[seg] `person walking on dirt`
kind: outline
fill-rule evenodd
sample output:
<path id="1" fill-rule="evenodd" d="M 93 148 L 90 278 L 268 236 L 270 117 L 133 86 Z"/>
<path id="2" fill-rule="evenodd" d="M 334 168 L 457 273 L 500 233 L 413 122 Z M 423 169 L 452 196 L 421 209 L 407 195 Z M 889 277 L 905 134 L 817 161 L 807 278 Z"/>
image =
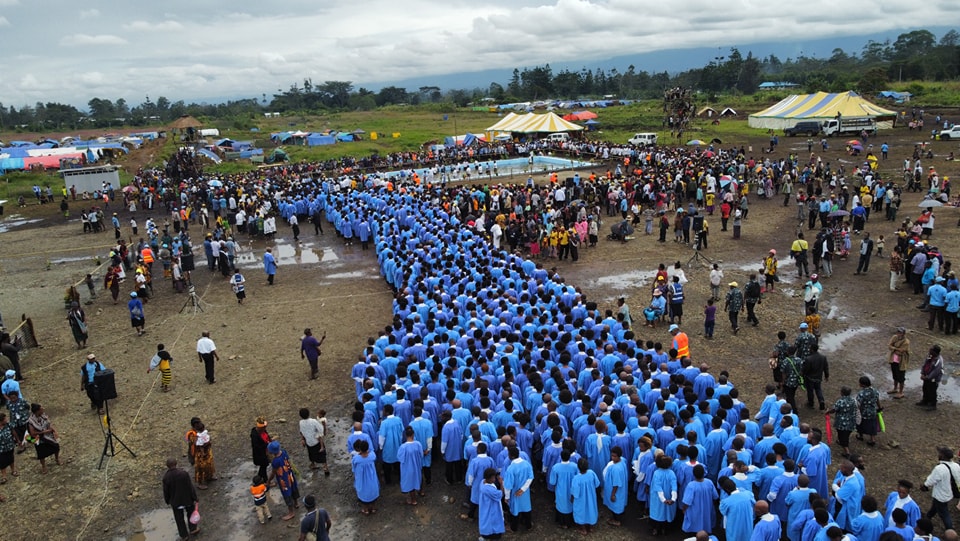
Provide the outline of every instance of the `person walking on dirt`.
<path id="1" fill-rule="evenodd" d="M 888 343 L 889 352 L 888 357 L 888 363 L 890 364 L 893 382 L 893 389 L 887 392 L 896 399 L 902 399 L 905 380 L 905 375 L 909 364 L 910 356 L 910 340 L 906 336 L 906 329 L 903 327 L 898 327 L 894 336 L 891 337 Z"/>
<path id="2" fill-rule="evenodd" d="M 321 347 L 326 337 L 325 332 L 319 341 L 314 337 L 311 329 L 307 327 L 304 331 L 304 336 L 301 341 L 301 359 L 307 359 L 309 364 L 311 372 L 310 379 L 313 380 L 318 378 L 318 363 L 319 357 L 322 353 Z"/>
<path id="3" fill-rule="evenodd" d="M 775 249 L 771 249 L 768 254 L 763 260 L 763 272 L 765 280 L 765 290 L 769 292 L 775 291 L 775 283 L 780 280 L 777 274 L 778 268 L 778 262 Z"/>
<path id="4" fill-rule="evenodd" d="M 734 335 L 739 331 L 738 318 L 740 313 L 744 311 L 744 299 L 743 294 L 738 288 L 738 283 L 734 281 L 729 283 L 729 290 L 726 296 L 724 309 L 728 312 L 728 317 L 731 324 Z"/>
<path id="5" fill-rule="evenodd" d="M 954 497 L 952 488 L 960 479 L 960 465 L 954 462 L 954 453 L 949 447 L 941 446 L 937 448 L 938 462 L 926 479 L 921 487 L 921 491 L 931 491 L 931 507 L 926 514 L 926 518 L 940 517 L 943 522 L 945 530 L 951 530 L 953 526 L 951 514 L 948 505 Z"/>
<path id="6" fill-rule="evenodd" d="M 819 404 L 819 408 L 822 412 L 826 408 L 822 388 L 822 381 L 829 381 L 829 365 L 826 357 L 820 353 L 817 345 L 813 344 L 810 348 L 810 354 L 803 360 L 802 372 L 807 392 L 807 408 L 814 408 L 813 398 L 815 394 Z M 800 326 L 802 328 L 807 325 L 805 323 Z"/>
<path id="7" fill-rule="evenodd" d="M 264 271 L 267 276 L 268 285 L 274 285 L 274 281 L 277 268 L 276 261 L 271 248 L 267 248 L 263 256 L 263 265 Z"/>
<path id="8" fill-rule="evenodd" d="M 803 232 L 799 232 L 797 235 L 797 239 L 792 243 L 791 248 L 790 255 L 794 258 L 798 273 L 798 278 L 805 276 L 809 276 L 808 259 L 809 244 L 804 238 Z"/>
<path id="9" fill-rule="evenodd" d="M 210 331 L 203 331 L 201 337 L 197 343 L 197 349 L 199 360 L 204 364 L 205 370 L 205 377 L 209 384 L 215 384 L 215 361 L 219 361 L 219 358 L 214 341 L 210 337 Z"/>
<path id="10" fill-rule="evenodd" d="M 197 535 L 200 531 L 200 526 L 188 530 L 188 518 L 198 503 L 198 498 L 195 486 L 189 474 L 181 468 L 177 467 L 177 460 L 169 457 L 166 462 L 167 470 L 163 477 L 162 484 L 165 503 L 172 508 L 180 539 L 186 539 L 191 535 Z"/>
<path id="11" fill-rule="evenodd" d="M 930 349 L 921 370 L 920 376 L 922 381 L 922 399 L 915 405 L 925 407 L 927 411 L 935 410 L 937 406 L 937 391 L 943 375 L 944 365 L 943 357 L 941 355 L 941 347 L 938 345 L 933 345 Z"/>
<path id="12" fill-rule="evenodd" d="M 762 296 L 763 288 L 757 279 L 757 275 L 754 273 L 750 275 L 749 280 L 744 290 L 744 299 L 747 312 L 747 322 L 752 323 L 754 327 L 759 326 L 759 321 L 755 313 L 755 307 L 762 302 Z"/>

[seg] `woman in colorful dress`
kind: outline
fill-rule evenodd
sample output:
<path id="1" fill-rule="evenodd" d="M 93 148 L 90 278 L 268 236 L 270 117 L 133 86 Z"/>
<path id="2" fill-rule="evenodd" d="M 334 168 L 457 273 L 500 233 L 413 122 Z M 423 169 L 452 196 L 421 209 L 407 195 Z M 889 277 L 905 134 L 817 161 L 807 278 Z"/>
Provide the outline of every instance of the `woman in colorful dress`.
<path id="1" fill-rule="evenodd" d="M 86 343 L 88 339 L 88 328 L 85 313 L 80 306 L 78 302 L 72 301 L 67 317 L 73 337 L 77 345 L 78 349 L 82 349 L 86 347 Z"/>
<path id="2" fill-rule="evenodd" d="M 834 428 L 836 429 L 838 436 L 838 444 L 842 447 L 843 451 L 842 456 L 847 459 L 850 453 L 849 446 L 850 434 L 857 429 L 857 418 L 859 414 L 859 409 L 856 400 L 851 396 L 852 392 L 851 387 L 843 386 L 841 389 L 841 396 L 835 403 L 831 409 L 826 412 L 827 415 L 835 414 Z"/>
<path id="3" fill-rule="evenodd" d="M 207 489 L 207 481 L 211 481 L 216 480 L 214 459 L 212 449 L 211 438 L 202 421 L 198 418 L 192 418 L 191 423 L 192 430 L 188 433 L 188 440 L 190 444 L 190 453 L 192 457 L 195 471 L 195 481 L 198 489 L 203 490 Z"/>
<path id="4" fill-rule="evenodd" d="M 41 473 L 45 474 L 48 472 L 45 461 L 48 456 L 54 456 L 57 465 L 61 465 L 60 458 L 60 447 L 57 434 L 42 406 L 36 402 L 31 405 L 31 414 L 28 420 L 28 428 L 30 435 L 36 442 L 36 447 L 37 457 L 40 462 L 41 468 Z"/>
<path id="5" fill-rule="evenodd" d="M 281 518 L 285 521 L 290 520 L 296 516 L 295 509 L 299 508 L 299 501 L 300 495 L 295 472 L 286 451 L 281 448 L 280 442 L 274 441 L 268 445 L 268 453 L 272 458 L 271 464 L 272 470 L 270 474 L 269 481 L 275 481 L 280 490 L 284 501 L 288 508 L 288 513 Z"/>
<path id="6" fill-rule="evenodd" d="M 878 431 L 878 415 L 882 408 L 879 401 L 880 397 L 879 393 L 872 385 L 870 378 L 862 375 L 859 379 L 860 390 L 856 396 L 856 401 L 858 405 L 860 414 L 861 421 L 857 428 L 857 440 L 862 441 L 864 435 L 868 436 L 867 446 L 873 446 L 876 444 L 875 437 Z"/>
<path id="7" fill-rule="evenodd" d="M 0 413 L 0 484 L 7 484 L 6 470 L 10 467 L 11 473 L 14 477 L 20 476 L 15 464 L 15 450 L 17 446 L 17 436 L 5 413 Z"/>

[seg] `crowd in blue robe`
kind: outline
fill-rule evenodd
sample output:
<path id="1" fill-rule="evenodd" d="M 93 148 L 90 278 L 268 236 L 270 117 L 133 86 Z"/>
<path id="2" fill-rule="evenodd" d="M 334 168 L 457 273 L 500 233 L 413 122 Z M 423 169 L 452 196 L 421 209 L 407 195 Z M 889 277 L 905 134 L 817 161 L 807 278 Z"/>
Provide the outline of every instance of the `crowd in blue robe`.
<path id="1" fill-rule="evenodd" d="M 483 209 L 486 202 L 480 190 L 413 187 L 395 191 L 367 184 L 357 190 L 327 191 L 322 199 L 328 218 L 345 239 L 369 230 L 382 276 L 395 292 L 392 322 L 364 348 L 362 360 L 350 371 L 357 390 L 356 428 L 349 438 L 370 441 L 382 465 L 400 462 L 401 491 L 419 487 L 420 467 L 398 455 L 403 428 L 413 426 L 417 443 L 428 452 L 420 464 L 425 472 L 439 459 L 455 481 L 468 486 L 469 500 L 479 511 L 480 531 L 493 534 L 518 516 L 532 513 L 531 490 L 549 490 L 557 524 L 593 525 L 599 521 L 601 507 L 617 518 L 634 505 L 654 523 L 691 533 L 725 531 L 728 541 L 769 537 L 775 526 L 793 541 L 813 541 L 804 532 L 825 536 L 826 529 L 816 521 L 811 496 L 827 499 L 829 519 L 863 541 L 875 541 L 890 525 L 847 501 L 867 493 L 861 473 L 832 487 L 826 473 L 832 455 L 818 428 L 805 426 L 780 396 L 769 395 L 753 418 L 726 371 L 718 376 L 640 338 L 623 320 L 604 313 L 555 272 L 511 253 L 498 250 L 439 203 L 446 200 Z M 379 492 L 377 477 L 361 470 L 356 487 L 361 500 Z M 771 511 L 754 527 L 754 502 L 769 501 Z M 483 473 L 493 467 L 503 480 L 488 482 Z M 717 490 L 725 478 L 735 490 Z M 612 461 L 612 450 L 619 450 L 620 461 Z M 541 476 L 546 487 L 531 482 Z"/>

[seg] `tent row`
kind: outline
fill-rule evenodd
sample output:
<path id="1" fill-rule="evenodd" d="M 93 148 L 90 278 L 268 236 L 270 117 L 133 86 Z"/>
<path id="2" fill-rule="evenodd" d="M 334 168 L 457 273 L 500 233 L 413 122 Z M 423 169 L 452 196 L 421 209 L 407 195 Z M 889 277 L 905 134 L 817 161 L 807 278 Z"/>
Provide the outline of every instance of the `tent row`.
<path id="1" fill-rule="evenodd" d="M 791 95 L 769 108 L 749 116 L 748 121 L 749 127 L 765 129 L 784 129 L 794 126 L 797 122 L 805 120 L 826 120 L 839 117 L 853 118 L 891 119 L 895 117 L 895 112 L 878 106 L 864 99 L 857 93 L 851 91 L 840 93 L 820 93 Z M 891 127 L 892 124 L 885 125 L 877 123 L 879 127 Z"/>
<path id="2" fill-rule="evenodd" d="M 551 133 L 575 131 L 582 131 L 584 127 L 570 122 L 551 112 L 540 114 L 533 113 L 519 114 L 511 112 L 506 115 L 499 121 L 485 130 L 489 132 L 501 132 L 530 134 L 535 133 Z"/>
<path id="3" fill-rule="evenodd" d="M 356 130 L 349 132 L 328 131 L 324 132 L 306 132 L 298 130 L 294 131 L 280 132 L 271 134 L 271 140 L 279 144 L 290 144 L 312 146 L 332 145 L 338 142 L 350 142 L 362 140 L 361 134 L 366 133 L 362 130 Z"/>

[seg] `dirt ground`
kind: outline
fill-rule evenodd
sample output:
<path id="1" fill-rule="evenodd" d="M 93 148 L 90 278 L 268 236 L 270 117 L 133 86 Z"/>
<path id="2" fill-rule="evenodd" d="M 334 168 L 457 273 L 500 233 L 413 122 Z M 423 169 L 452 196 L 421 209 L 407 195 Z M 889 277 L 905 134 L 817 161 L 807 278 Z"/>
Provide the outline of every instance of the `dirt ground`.
<path id="1" fill-rule="evenodd" d="M 239 307 L 225 281 L 202 266 L 193 275 L 204 311 L 198 313 L 158 277 L 154 296 L 146 306 L 147 334 L 138 338 L 128 322 L 125 305 L 114 305 L 102 291 L 102 272 L 93 258 L 105 258 L 113 233 L 82 234 L 79 220 L 64 221 L 54 206 L 30 206 L 24 210 L 8 206 L 0 228 L 0 305 L 6 325 L 13 328 L 22 312 L 33 319 L 42 347 L 25 354 L 25 398 L 43 403 L 61 436 L 64 463 L 44 477 L 31 453 L 17 456 L 20 475 L 2 486 L 5 531 L 24 539 L 58 538 L 156 541 L 176 539 L 176 529 L 159 487 L 166 456 L 182 457 L 190 417 L 201 417 L 211 432 L 220 479 L 199 495 L 204 539 L 296 539 L 296 521 L 283 522 L 279 495 L 271 492 L 274 520 L 263 527 L 257 523 L 246 491 L 255 469 L 250 459 L 249 432 L 257 415 L 270 419 L 269 432 L 283 442 L 304 474 L 300 493 L 313 493 L 333 517 L 333 539 L 465 539 L 476 535 L 476 525 L 458 519 L 466 489 L 434 482 L 421 506 L 407 507 L 396 485 L 383 488 L 379 514 L 361 518 L 356 507 L 345 442 L 355 392 L 348 372 L 369 336 L 391 321 L 389 289 L 379 277 L 374 253 L 342 245 L 327 226 L 325 236 L 315 237 L 307 226 L 298 246 L 285 228 L 275 242 L 245 242 L 239 263 L 248 281 L 248 300 Z M 709 294 L 707 270 L 694 261 L 686 267 L 690 282 L 684 327 L 691 337 L 693 359 L 709 361 L 715 373 L 726 368 L 748 404 L 757 406 L 770 375 L 765 361 L 780 329 L 794 337 L 801 313 L 800 284 L 787 255 L 796 228 L 796 206 L 781 207 L 782 198 L 759 200 L 754 195 L 740 241 L 721 231 L 718 217 L 711 220 L 710 247 L 703 254 L 722 265 L 726 280 L 745 281 L 771 247 L 780 253 L 783 282 L 759 307 L 760 326 L 732 335 L 724 317 L 719 317 L 715 341 L 703 341 L 701 307 Z M 909 327 L 916 359 L 933 343 L 943 344 L 949 377 L 940 390 L 943 400 L 960 399 L 957 339 L 928 333 L 910 291 L 887 292 L 887 258 L 874 258 L 867 276 L 854 276 L 856 259 L 835 262 L 835 276 L 825 280 L 823 348 L 831 362 L 831 377 L 824 390 L 830 402 L 862 374 L 871 374 L 882 392 L 889 387 L 884 344 L 897 325 Z M 865 456 L 868 493 L 882 499 L 899 478 L 921 481 L 935 462 L 935 445 L 956 443 L 946 428 L 957 407 L 951 403 L 929 413 L 912 405 L 919 397 L 919 378 L 911 373 L 906 400 L 884 400 L 887 431 L 876 448 L 852 445 Z M 602 240 L 597 248 L 583 250 L 580 262 L 546 262 L 603 307 L 613 308 L 616 296 L 625 294 L 636 317 L 648 299 L 648 284 L 658 263 L 688 262 L 693 251 L 672 241 L 662 245 L 641 232 L 626 244 Z M 89 351 L 115 372 L 119 398 L 110 404 L 113 431 L 137 456 L 121 449 L 98 470 L 104 438 L 100 420 L 92 413 L 78 383 L 78 369 Z M 297 431 L 297 409 L 327 409 L 330 428 L 331 478 L 310 474 Z M 89 348 L 77 351 L 64 318 L 63 291 L 91 271 L 98 280 L 96 299 L 84 306 L 91 324 Z M 304 326 L 327 334 L 319 381 L 308 381 L 308 367 L 299 357 L 299 342 Z M 554 528 L 546 488 L 535 483 L 534 530 L 519 537 L 573 539 L 574 535 Z M 215 386 L 208 385 L 194 351 L 201 330 L 210 330 L 221 356 Z M 160 393 L 158 377 L 145 371 L 158 342 L 164 343 L 175 359 L 173 391 Z M 955 222 L 960 209 L 941 209 L 934 241 L 949 260 L 960 249 Z M 904 130 L 876 140 L 891 142 L 891 159 L 881 165 L 885 172 L 897 172 L 916 139 Z M 626 526 L 616 529 L 601 523 L 594 535 L 608 539 L 633 539 L 647 527 L 628 506 Z M 268 287 L 258 264 L 265 246 L 275 246 L 280 264 L 276 286 Z M 874 216 L 866 230 L 892 238 L 897 225 Z M 805 139 L 783 139 L 776 155 L 806 151 Z M 917 194 L 907 194 L 899 216 L 916 215 Z M 957 166 L 940 158 L 934 161 L 941 173 L 960 179 Z M 666 342 L 670 337 L 663 328 L 639 334 Z M 956 143 L 936 142 L 934 149 L 941 156 L 956 148 Z M 119 209 L 124 234 L 130 236 L 128 212 Z M 820 424 L 819 415 L 803 408 L 802 417 Z M 851 160 L 834 149 L 824 158 Z M 916 493 L 922 508 L 929 504 L 928 494 Z M 765 140 L 744 141 L 758 150 Z"/>

